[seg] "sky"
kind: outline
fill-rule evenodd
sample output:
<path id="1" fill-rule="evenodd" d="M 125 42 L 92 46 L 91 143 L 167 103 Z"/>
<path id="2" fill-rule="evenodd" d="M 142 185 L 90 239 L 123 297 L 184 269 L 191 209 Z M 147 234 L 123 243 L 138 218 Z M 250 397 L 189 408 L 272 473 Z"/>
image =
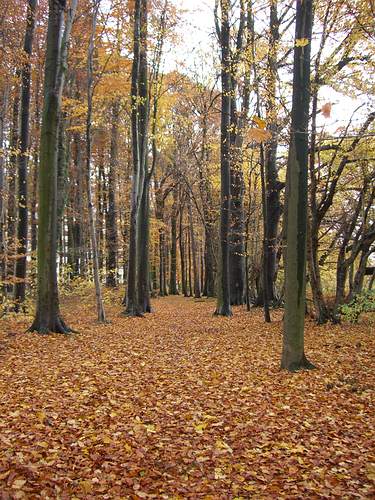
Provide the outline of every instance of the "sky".
<path id="1" fill-rule="evenodd" d="M 166 53 L 165 70 L 180 69 L 184 65 L 200 74 L 210 72 L 210 67 L 213 63 L 213 56 L 217 50 L 215 46 L 214 25 L 214 0 L 172 0 L 175 5 L 183 10 L 182 21 L 178 31 L 180 41 L 179 45 Z M 319 115 L 318 126 L 324 127 L 333 134 L 337 135 L 337 129 L 345 125 L 354 111 L 360 104 L 364 104 L 357 116 L 357 121 L 362 122 L 364 117 L 368 112 L 371 104 L 369 98 L 362 96 L 354 99 L 335 92 L 329 87 L 323 87 L 320 92 L 321 103 L 328 102 L 333 103 L 331 118 L 325 119 Z"/>

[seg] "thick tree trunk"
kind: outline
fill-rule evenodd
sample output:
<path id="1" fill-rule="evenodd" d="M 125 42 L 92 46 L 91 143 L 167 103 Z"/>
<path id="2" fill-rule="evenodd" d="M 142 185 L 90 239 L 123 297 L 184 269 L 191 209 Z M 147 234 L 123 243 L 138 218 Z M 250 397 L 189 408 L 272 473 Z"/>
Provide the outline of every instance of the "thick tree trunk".
<path id="1" fill-rule="evenodd" d="M 63 16 L 65 5 L 64 0 L 49 0 L 49 10 L 45 68 L 44 101 L 40 145 L 39 205 L 38 210 L 38 293 L 35 319 L 29 330 L 41 333 L 55 332 L 60 333 L 67 333 L 71 331 L 64 322 L 60 316 L 56 266 L 57 254 L 57 159 L 59 120 L 62 90 L 64 81 L 60 74 L 61 69 L 61 46 L 60 35 L 63 23 Z M 67 23 L 65 33 L 70 33 L 71 24 Z M 72 22 L 74 14 L 73 10 L 70 20 Z"/>
<path id="2" fill-rule="evenodd" d="M 244 279 L 245 275 L 244 258 L 244 224 L 243 199 L 244 187 L 241 162 L 238 157 L 241 153 L 238 151 L 234 153 L 237 158 L 231 170 L 231 179 L 230 183 L 231 189 L 231 203 L 230 210 L 231 216 L 229 265 L 230 273 L 230 299 L 232 305 L 243 305 L 245 298 Z"/>
<path id="3" fill-rule="evenodd" d="M 138 238 L 137 245 L 137 250 L 138 258 L 137 265 L 138 311 L 142 314 L 151 312 L 150 291 L 149 253 L 149 183 L 148 179 L 145 179 L 143 192 L 140 206 L 137 229 L 137 234 Z"/>
<path id="4" fill-rule="evenodd" d="M 281 362 L 281 367 L 290 371 L 314 367 L 306 358 L 304 351 L 304 329 L 305 307 L 306 277 L 307 186 L 308 148 L 308 138 L 310 70 L 311 40 L 313 7 L 312 0 L 297 0 L 295 40 L 304 39 L 308 40 L 308 44 L 301 47 L 294 45 L 293 91 L 291 133 L 288 158 L 287 177 L 287 197 L 286 242 L 286 272 L 285 276 L 286 296 L 284 321 L 283 348 Z"/>
<path id="5" fill-rule="evenodd" d="M 134 55 L 133 59 L 131 91 L 132 99 L 132 140 L 133 170 L 129 246 L 128 273 L 128 289 L 125 314 L 133 316 L 140 316 L 144 312 L 150 310 L 149 289 L 149 264 L 148 259 L 149 221 L 139 219 L 145 217 L 149 218 L 149 187 L 150 177 L 147 170 L 148 140 L 148 115 L 149 111 L 147 67 L 147 0 L 135 0 L 134 29 Z M 144 271 L 143 266 L 147 267 L 147 276 Z M 138 234 L 140 228 L 146 232 Z M 140 260 L 147 257 L 147 262 Z"/>
<path id="6" fill-rule="evenodd" d="M 221 199 L 220 222 L 220 253 L 218 278 L 216 315 L 228 316 L 232 315 L 231 307 L 229 265 L 229 241 L 231 192 L 230 179 L 230 160 L 229 156 L 230 140 L 230 90 L 231 92 L 230 78 L 230 36 L 229 5 L 227 0 L 221 0 L 221 66 L 222 64 L 221 75 L 222 88 L 221 105 Z"/>

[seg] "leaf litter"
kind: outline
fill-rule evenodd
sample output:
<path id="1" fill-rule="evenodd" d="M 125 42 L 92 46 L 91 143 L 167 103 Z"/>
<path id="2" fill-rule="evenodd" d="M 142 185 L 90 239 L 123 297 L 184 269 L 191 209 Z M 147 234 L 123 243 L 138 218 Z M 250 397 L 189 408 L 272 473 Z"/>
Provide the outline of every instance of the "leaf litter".
<path id="1" fill-rule="evenodd" d="M 233 318 L 213 317 L 214 302 L 170 297 L 154 300 L 155 312 L 141 319 L 122 317 L 115 300 L 107 308 L 113 323 L 103 326 L 95 324 L 95 310 L 88 302 L 71 299 L 63 305 L 64 318 L 81 333 L 68 337 L 23 333 L 31 320 L 24 317 L 3 318 L 0 323 L 0 490 L 2 499 L 59 498 L 63 499 L 114 498 L 206 499 L 335 498 L 339 499 L 374 498 L 375 471 L 373 390 L 374 386 L 374 337 L 371 319 L 358 325 L 318 326 L 308 321 L 306 325 L 306 351 L 319 369 L 290 375 L 279 370 L 282 312 L 274 312 L 275 322 L 266 325 L 259 310 L 249 312 L 237 307 Z"/>

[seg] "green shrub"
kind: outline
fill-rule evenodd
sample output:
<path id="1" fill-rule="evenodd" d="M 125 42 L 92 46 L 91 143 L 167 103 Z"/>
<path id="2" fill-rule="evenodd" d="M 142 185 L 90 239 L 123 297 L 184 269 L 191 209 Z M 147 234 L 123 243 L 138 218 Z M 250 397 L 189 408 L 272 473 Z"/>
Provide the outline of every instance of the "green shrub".
<path id="1" fill-rule="evenodd" d="M 375 290 L 362 292 L 355 296 L 353 300 L 347 304 L 340 305 L 340 314 L 342 318 L 352 323 L 356 323 L 362 313 L 371 312 L 375 312 Z"/>

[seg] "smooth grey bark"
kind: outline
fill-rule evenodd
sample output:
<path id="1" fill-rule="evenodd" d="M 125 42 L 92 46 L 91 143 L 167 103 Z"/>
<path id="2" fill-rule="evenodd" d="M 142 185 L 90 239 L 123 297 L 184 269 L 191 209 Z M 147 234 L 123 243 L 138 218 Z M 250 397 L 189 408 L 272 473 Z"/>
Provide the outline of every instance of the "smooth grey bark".
<path id="1" fill-rule="evenodd" d="M 294 45 L 293 88 L 291 134 L 288 156 L 287 177 L 287 200 L 286 236 L 285 305 L 283 343 L 281 362 L 281 368 L 292 371 L 314 367 L 306 358 L 304 350 L 304 330 L 306 279 L 306 248 L 307 214 L 308 125 L 309 119 L 311 37 L 313 18 L 313 0 L 296 0 L 296 23 L 295 40 L 308 39 L 308 44 L 302 47 Z"/>

